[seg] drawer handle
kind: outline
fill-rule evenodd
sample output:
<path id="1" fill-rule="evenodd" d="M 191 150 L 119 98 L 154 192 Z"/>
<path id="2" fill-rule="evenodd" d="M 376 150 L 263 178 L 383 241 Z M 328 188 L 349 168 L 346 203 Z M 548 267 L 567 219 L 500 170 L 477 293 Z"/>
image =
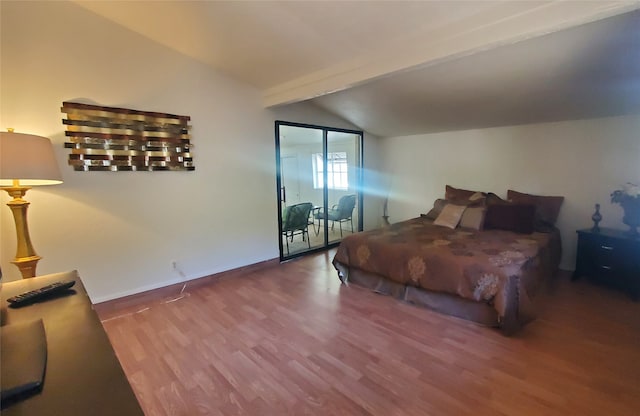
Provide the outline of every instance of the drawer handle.
<path id="1" fill-rule="evenodd" d="M 601 266 L 601 268 L 606 270 L 610 270 L 613 268 L 609 266 Z"/>
<path id="2" fill-rule="evenodd" d="M 601 248 L 607 250 L 612 250 L 615 249 L 611 246 L 609 246 L 601 245 Z"/>

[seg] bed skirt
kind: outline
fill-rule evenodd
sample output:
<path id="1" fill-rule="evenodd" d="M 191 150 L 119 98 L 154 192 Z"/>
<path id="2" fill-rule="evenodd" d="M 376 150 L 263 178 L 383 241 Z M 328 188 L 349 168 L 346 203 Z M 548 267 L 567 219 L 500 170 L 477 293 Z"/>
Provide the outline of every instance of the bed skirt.
<path id="1" fill-rule="evenodd" d="M 509 296 L 505 317 L 500 317 L 493 306 L 485 302 L 480 302 L 445 293 L 431 291 L 417 287 L 398 283 L 381 276 L 354 267 L 350 268 L 334 259 L 333 265 L 337 269 L 340 280 L 345 284 L 350 282 L 369 289 L 377 293 L 392 296 L 397 299 L 416 305 L 434 310 L 438 312 L 474 322 L 481 325 L 498 328 L 506 335 L 511 335 L 536 318 L 535 309 L 528 299 L 521 299 L 519 295 L 521 289 L 519 279 L 514 276 L 508 279 L 508 291 L 514 293 L 515 296 Z"/>

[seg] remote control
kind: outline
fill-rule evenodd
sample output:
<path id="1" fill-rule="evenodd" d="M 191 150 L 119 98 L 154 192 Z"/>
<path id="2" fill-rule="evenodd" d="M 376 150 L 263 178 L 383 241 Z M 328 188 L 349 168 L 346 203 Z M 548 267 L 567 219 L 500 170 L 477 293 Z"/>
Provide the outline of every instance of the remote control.
<path id="1" fill-rule="evenodd" d="M 50 284 L 35 290 L 25 292 L 21 294 L 8 298 L 7 300 L 13 308 L 27 305 L 41 300 L 47 298 L 71 288 L 75 283 L 74 279 L 69 281 L 61 281 Z"/>

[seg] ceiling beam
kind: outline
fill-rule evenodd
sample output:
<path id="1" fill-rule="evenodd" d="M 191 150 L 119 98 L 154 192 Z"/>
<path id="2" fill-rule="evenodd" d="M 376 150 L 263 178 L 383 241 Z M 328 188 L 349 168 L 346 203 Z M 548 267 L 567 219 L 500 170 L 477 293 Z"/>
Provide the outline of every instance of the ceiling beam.
<path id="1" fill-rule="evenodd" d="M 513 43 L 598 20 L 640 8 L 640 1 L 554 1 L 547 2 L 506 2 L 494 7 L 486 9 L 470 17 L 436 29 L 422 30 L 381 46 L 376 50 L 367 52 L 350 60 L 267 89 L 263 93 L 263 106 L 270 107 L 298 102 L 342 90 L 399 72 L 418 68 Z"/>

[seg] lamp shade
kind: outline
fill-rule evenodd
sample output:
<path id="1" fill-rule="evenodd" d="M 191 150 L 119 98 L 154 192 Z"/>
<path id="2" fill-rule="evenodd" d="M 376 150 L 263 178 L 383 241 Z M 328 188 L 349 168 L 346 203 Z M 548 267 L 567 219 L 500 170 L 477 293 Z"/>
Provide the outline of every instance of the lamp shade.
<path id="1" fill-rule="evenodd" d="M 0 186 L 14 186 L 14 180 L 19 180 L 19 185 L 24 186 L 52 185 L 62 183 L 62 177 L 56 160 L 51 141 L 47 138 L 35 135 L 9 132 L 0 132 Z"/>

